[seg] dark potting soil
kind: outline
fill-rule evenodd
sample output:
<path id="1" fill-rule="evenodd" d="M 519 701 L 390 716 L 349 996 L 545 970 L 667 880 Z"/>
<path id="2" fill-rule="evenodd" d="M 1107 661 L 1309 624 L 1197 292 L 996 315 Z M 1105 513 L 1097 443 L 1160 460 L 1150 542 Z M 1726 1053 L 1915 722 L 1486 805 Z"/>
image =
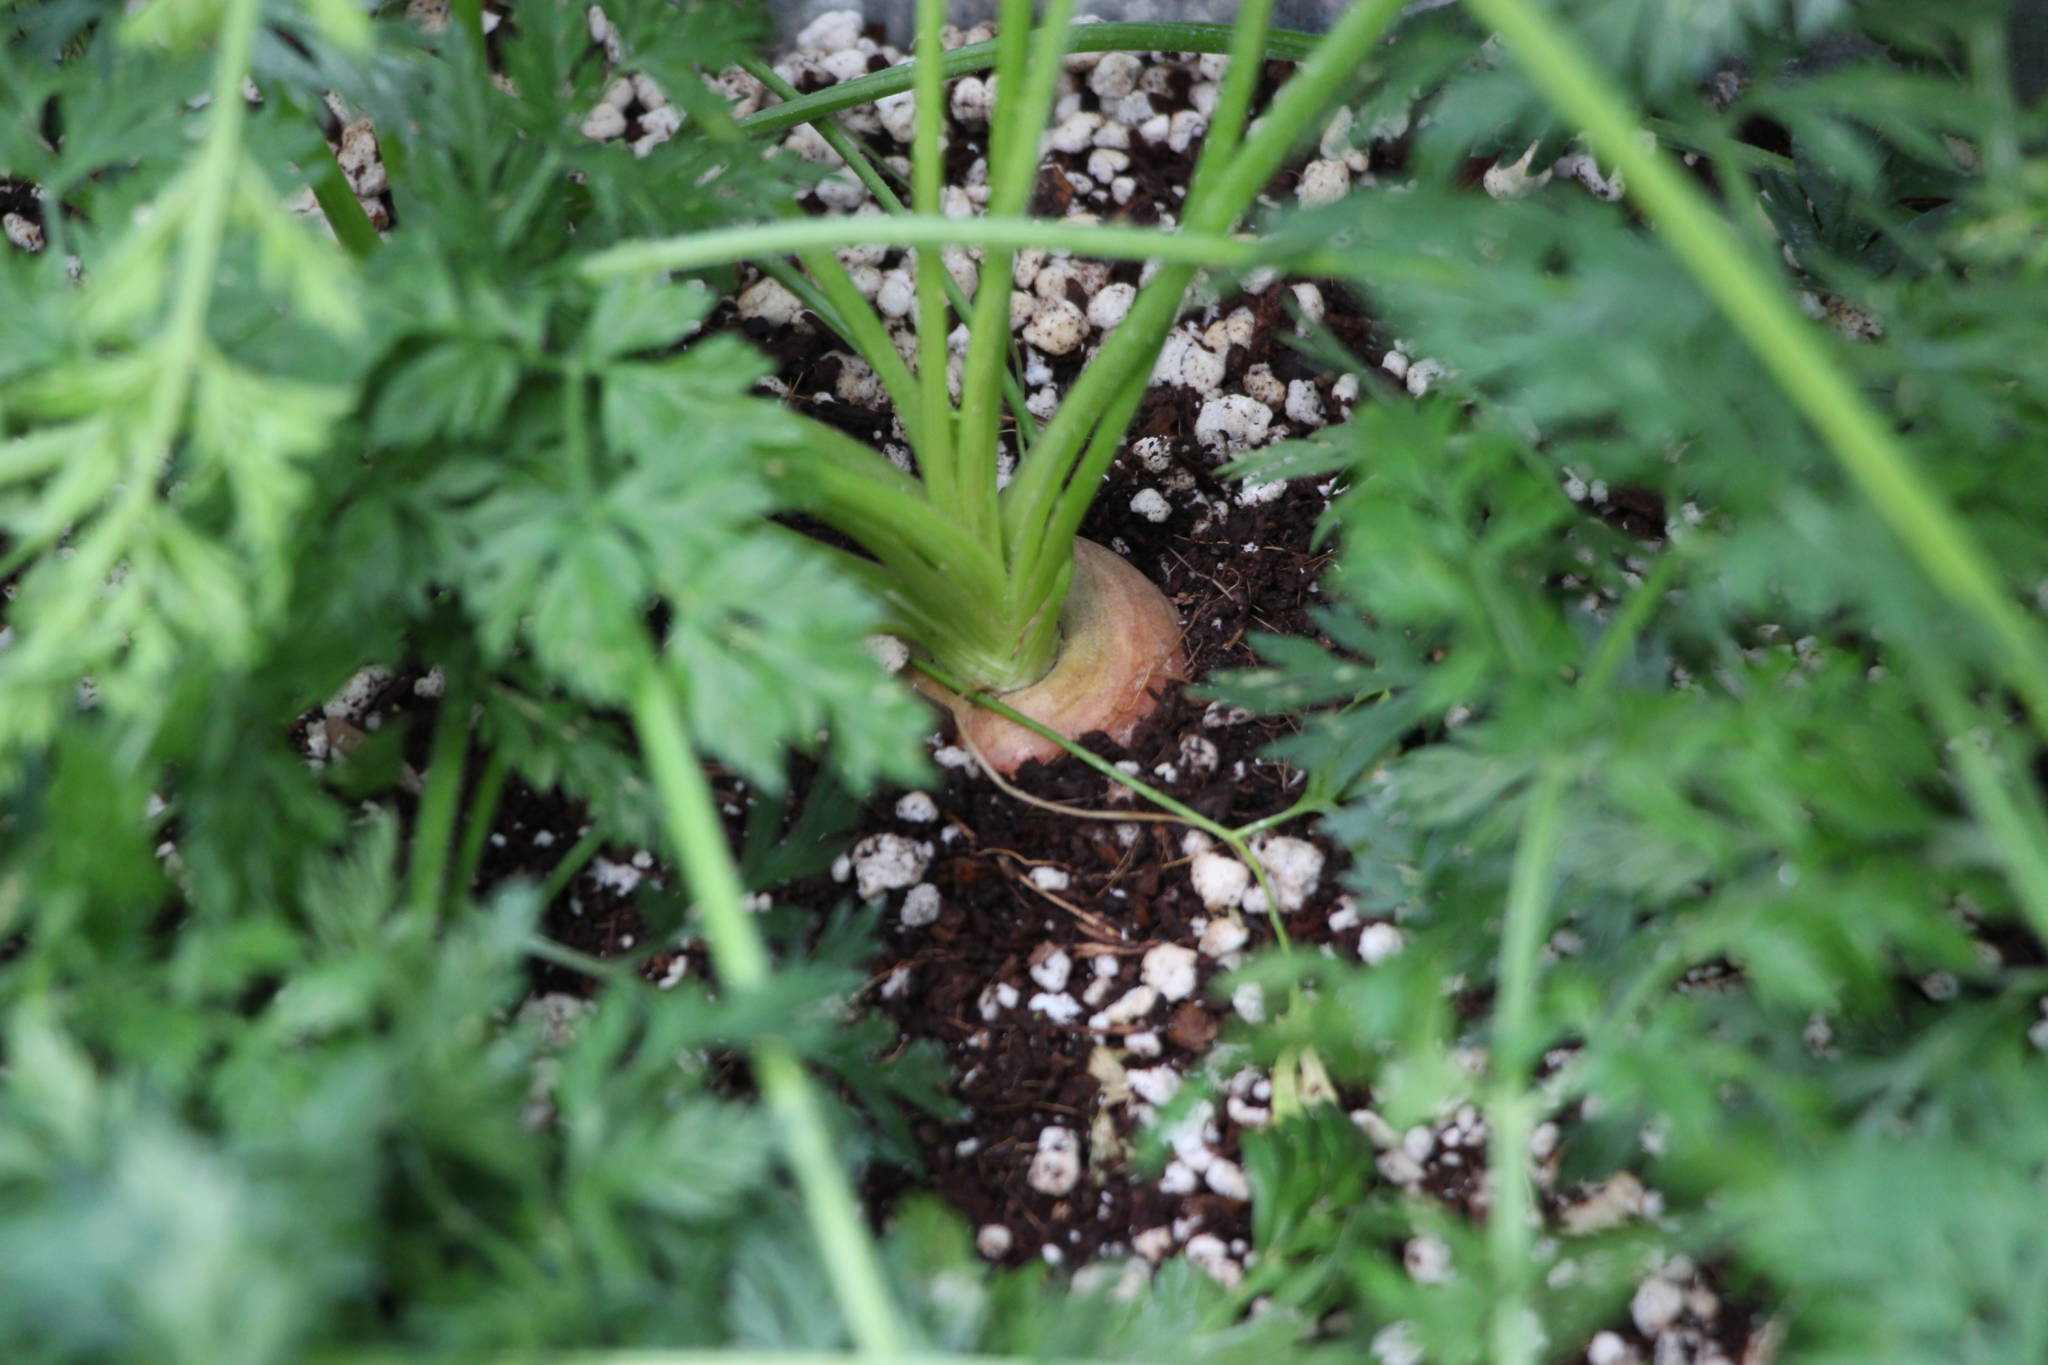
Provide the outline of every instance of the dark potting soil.
<path id="1" fill-rule="evenodd" d="M 935 818 L 903 820 L 893 793 L 869 804 L 848 843 L 887 833 L 935 848 L 924 881 L 940 894 L 937 920 L 915 927 L 890 914 L 868 998 L 911 1038 L 937 1042 L 953 1064 L 967 1117 L 952 1123 L 927 1118 L 914 1125 L 928 1172 L 918 1183 L 939 1193 L 981 1228 L 1004 1227 L 1010 1249 L 997 1259 L 1028 1260 L 1048 1246 L 1074 1264 L 1152 1228 L 1182 1224 L 1181 1243 L 1198 1227 L 1231 1244 L 1249 1235 L 1248 1205 L 1206 1189 L 1174 1196 L 1116 1161 L 1066 1194 L 1046 1194 L 1029 1186 L 1031 1155 L 1048 1124 L 1090 1130 L 1104 1084 L 1089 1062 L 1098 1045 L 1085 1017 L 1137 985 L 1143 953 L 1163 943 L 1196 947 L 1212 913 L 1191 888 L 1179 823 L 1081 818 L 1028 804 L 1000 791 L 972 766 L 943 769 L 944 783 L 928 790 Z M 1255 664 L 1254 632 L 1313 636 L 1314 585 L 1327 556 L 1310 544 L 1327 497 L 1303 483 L 1271 503 L 1240 508 L 1199 458 L 1186 462 L 1196 492 L 1212 500 L 1206 529 L 1152 523 L 1129 507 L 1136 491 L 1159 480 L 1127 454 L 1110 473 L 1082 534 L 1125 553 L 1162 587 L 1184 620 L 1193 679 Z M 1300 774 L 1259 755 L 1291 722 L 1253 718 L 1178 688 L 1125 749 L 1095 736 L 1094 751 L 1134 765 L 1143 779 L 1229 827 L 1284 811 L 1300 795 Z M 1099 1035 L 1156 1034 L 1160 1053 L 1142 1063 L 1193 1070 L 1235 1023 L 1231 1006 L 1200 991 Z M 1027 768 L 1016 784 L 1037 799 L 1119 816 L 1148 810 L 1094 771 L 1071 759 Z M 604 956 L 646 939 L 631 907 L 595 898 L 549 922 L 565 944 Z M 1059 951 L 1069 955 L 1076 999 L 1093 979 L 1113 982 L 1112 993 L 1064 1024 L 1022 1005 L 1043 988 L 1029 970 Z M 1291 939 L 1308 946 L 1329 942 L 1343 850 L 1319 840 L 1325 864 L 1316 893 L 1284 918 Z M 1191 446 L 1190 395 L 1162 386 L 1151 393 L 1133 431 Z M 825 386 L 814 334 L 793 330 L 768 340 L 793 391 Z M 886 437 L 887 416 L 843 402 L 811 404 L 814 414 L 873 441 Z M 824 911 L 846 900 L 850 887 L 828 876 L 782 889 L 777 896 Z M 1268 305 L 1254 345 L 1231 353 L 1239 370 L 1282 350 L 1270 335 L 1284 315 Z M 1271 940 L 1263 916 L 1242 915 L 1251 950 Z M 1127 1108 L 1112 1115 L 1121 1139 L 1136 1138 L 1137 1118 Z M 1008 986 L 1017 1005 L 984 1010 L 983 997 Z M 1234 1129 L 1215 1145 L 1227 1160 L 1238 1155 Z M 1210 957 L 1198 969 L 1205 982 L 1222 968 Z M 1114 977 L 1094 976 L 1103 959 L 1118 963 Z M 881 1180 L 873 1193 L 892 1195 L 902 1182 Z M 1280 832 L 1314 840 L 1305 827 Z"/>
<path id="2" fill-rule="evenodd" d="M 988 1260 L 1073 1265 L 1126 1250 L 1145 1262 L 1184 1253 L 1218 1281 L 1235 1282 L 1253 1255 L 1242 1137 L 1272 1120 L 1272 1080 L 1235 1040 L 1266 1008 L 1256 994 L 1218 988 L 1230 966 L 1274 940 L 1263 905 L 1204 901 L 1195 862 L 1222 854 L 1073 759 L 1027 769 L 1016 782 L 1033 801 L 1000 790 L 939 734 L 937 780 L 922 793 L 886 793 L 863 807 L 832 870 L 773 890 L 776 901 L 825 914 L 857 896 L 862 848 L 907 851 L 915 872 L 877 881 L 882 928 L 862 1004 L 894 1021 L 903 1042 L 935 1045 L 951 1065 L 960 1113 L 912 1121 L 923 1172 L 877 1171 L 866 1190 L 878 1221 L 912 1188 L 934 1192 L 968 1218 Z M 1221 363 L 1214 376 L 1155 381 L 1081 531 L 1150 574 L 1183 617 L 1191 675 L 1127 746 L 1090 745 L 1215 821 L 1235 827 L 1286 810 L 1301 792 L 1301 775 L 1259 755 L 1293 723 L 1248 716 L 1206 692 L 1223 673 L 1255 664 L 1254 634 L 1315 635 L 1316 581 L 1328 557 L 1313 539 L 1332 489 L 1311 480 L 1251 491 L 1217 477 L 1225 452 L 1196 432 L 1218 397 L 1253 399 L 1269 420 L 1245 446 L 1342 420 L 1354 402 L 1403 401 L 1420 388 L 1358 299 L 1332 283 L 1254 279 L 1188 311 L 1187 320 Z M 607 845 L 550 903 L 543 927 L 559 945 L 600 958 L 632 958 L 658 984 L 706 974 L 704 954 L 647 911 L 644 888 L 674 884 L 656 849 Z M 1156 224 L 1177 213 L 1201 140 L 1139 137 L 1047 154 L 1033 209 Z M 857 366 L 809 316 L 777 317 L 728 301 L 713 330 L 742 330 L 776 361 L 773 392 L 880 449 L 898 440 L 887 408 L 863 399 Z M 409 819 L 439 703 L 438 674 L 416 664 L 366 672 L 293 731 L 308 756 L 331 759 L 390 725 L 406 728 L 397 804 Z M 1484 1124 L 1468 1105 L 1428 1128 L 1392 1134 L 1372 1112 L 1369 1092 L 1332 1096 L 1355 1118 L 1359 1162 L 1466 1215 L 1483 1216 Z M 1297 870 L 1279 920 L 1301 950 L 1359 958 L 1375 929 L 1342 893 L 1346 851 L 1295 820 L 1265 850 Z M 589 814 L 575 802 L 512 779 L 498 803 L 474 890 L 513 878 L 546 881 L 589 831 Z M 1687 1360 L 1715 1347 L 1734 1360 L 1758 1334 L 1753 1314 L 1718 1300 L 1719 1269 L 1671 1263 L 1656 1272 L 1685 1296 L 1670 1330 L 1689 1332 Z M 1563 1188 L 1548 1160 L 1544 1205 L 1553 1222 L 1654 1217 L 1653 1194 L 1616 1176 L 1599 1189 Z M 1160 55 L 1130 82 L 1167 113 L 1186 113 L 1203 73 L 1192 60 Z M 1661 537 L 1665 510 L 1650 496 L 1616 489 L 1585 509 L 1643 539 Z M 1025 293 L 1089 313 L 1094 290 L 1140 282 L 1140 266 L 1121 262 Z M 1307 315 L 1356 361 L 1350 377 L 1319 371 L 1292 342 Z M 1061 391 L 1090 359 L 1086 342 L 1058 355 L 1035 352 L 1035 389 Z M 986 131 L 956 117 L 949 129 L 952 182 L 970 180 Z M 535 961 L 537 997 L 588 997 L 595 983 L 569 967 Z M 716 777 L 735 840 L 754 797 L 736 778 Z M 1664 1359 L 1667 1333 L 1636 1322 L 1615 1329 L 1623 1344 Z M 1082 108 L 1113 123 L 1128 96 L 1098 92 L 1081 66 Z M 616 137 L 640 139 L 662 107 L 634 96 Z M 1113 194 L 1089 170 L 1101 150 L 1126 152 Z M 1208 1097 L 1191 1118 L 1161 1121 L 1177 1088 Z M 1417 1239 L 1391 1249 L 1421 1279 L 1430 1257 Z M 1297 195 L 1302 168 L 1287 168 L 1267 188 L 1280 201 Z M 1167 1131 L 1164 1165 L 1136 1154 L 1147 1132 Z M 884 251 L 864 263 L 880 274 L 906 267 L 905 253 Z M 860 130 L 878 155 L 901 154 L 884 131 Z M 1400 165 L 1399 142 L 1372 148 L 1376 168 Z M 832 83 L 813 68 L 791 73 L 803 89 Z M 1277 63 L 1263 74 L 1268 90 L 1287 74 Z"/>

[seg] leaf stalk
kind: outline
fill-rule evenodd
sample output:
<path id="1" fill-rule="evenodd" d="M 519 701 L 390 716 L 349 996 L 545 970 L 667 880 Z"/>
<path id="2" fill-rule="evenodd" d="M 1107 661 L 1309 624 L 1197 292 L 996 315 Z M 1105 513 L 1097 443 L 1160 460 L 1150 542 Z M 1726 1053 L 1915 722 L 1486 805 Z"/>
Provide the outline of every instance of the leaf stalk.
<path id="1" fill-rule="evenodd" d="M 673 686 L 651 648 L 632 688 L 632 716 L 686 883 L 693 894 L 715 966 L 726 987 L 737 995 L 763 989 L 772 973 L 768 950 L 744 905 L 744 892 L 707 779 L 690 742 Z M 785 1157 L 795 1177 L 843 1317 L 863 1353 L 885 1361 L 902 1358 L 906 1342 L 880 1262 L 853 1191 L 835 1153 L 829 1124 L 809 1079 L 793 1051 L 781 1040 L 766 1040 L 752 1048 L 756 1084 L 780 1125 Z"/>

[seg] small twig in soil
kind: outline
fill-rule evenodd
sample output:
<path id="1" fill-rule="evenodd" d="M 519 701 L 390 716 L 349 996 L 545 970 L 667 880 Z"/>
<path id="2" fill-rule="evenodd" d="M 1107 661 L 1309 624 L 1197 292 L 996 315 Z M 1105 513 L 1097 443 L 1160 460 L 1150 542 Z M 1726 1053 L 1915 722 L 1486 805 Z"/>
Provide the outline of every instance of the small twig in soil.
<path id="1" fill-rule="evenodd" d="M 1246 838 L 1126 772 L 1023 713 L 984 692 L 971 691 L 924 660 L 918 666 L 971 703 L 990 710 L 1057 743 L 1071 755 L 1168 811 L 1170 816 L 1148 815 L 1142 812 L 1106 813 L 1056 807 L 1020 792 L 999 777 L 964 732 L 960 736 L 981 768 L 1000 788 L 1033 804 L 1095 819 L 1135 820 L 1177 819 L 1225 843 L 1250 868 L 1263 893 L 1267 915 L 1278 945 L 1285 951 L 1291 951 L 1291 941 L 1281 917 L 1279 899 L 1261 860 L 1252 854 Z"/>
<path id="2" fill-rule="evenodd" d="M 1025 877 L 1017 879 L 1020 885 L 1026 886 L 1036 894 L 1056 905 L 1075 917 L 1087 931 L 1110 943 L 1121 943 L 1124 939 L 1098 916 L 1075 905 Z"/>

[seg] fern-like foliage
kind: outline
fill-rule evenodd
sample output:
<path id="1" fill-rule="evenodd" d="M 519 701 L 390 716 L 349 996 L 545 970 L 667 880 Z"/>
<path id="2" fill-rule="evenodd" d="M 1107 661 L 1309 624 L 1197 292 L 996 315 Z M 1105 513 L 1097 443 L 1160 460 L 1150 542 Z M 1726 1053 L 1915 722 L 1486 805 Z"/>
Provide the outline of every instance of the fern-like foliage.
<path id="1" fill-rule="evenodd" d="M 1321 645 L 1281 639 L 1226 694 L 1269 709 L 1321 707 L 1282 751 L 1349 793 L 1326 827 L 1350 844 L 1359 912 L 1405 926 L 1407 950 L 1372 968 L 1270 961 L 1268 986 L 1310 979 L 1320 994 L 1272 1049 L 1313 1044 L 1343 1073 L 1372 1083 L 1396 1126 L 1485 1089 L 1456 1058 L 1461 1047 L 1550 1051 L 1539 1103 L 1569 1117 L 1561 1190 L 1629 1170 L 1667 1195 L 1661 1226 L 1534 1241 L 1531 1301 L 1552 1350 L 1619 1321 L 1656 1247 L 1718 1262 L 1730 1287 L 1781 1318 L 1792 1360 L 2029 1361 L 2041 1351 L 2032 1235 L 2048 1087 L 2038 1062 L 2043 934 L 2039 752 L 1983 634 L 1956 616 L 1792 412 L 1781 387 L 1640 221 L 1561 179 L 1500 200 L 1449 184 L 1482 128 L 1509 162 L 1541 129 L 1521 120 L 1535 102 L 1508 60 L 1487 56 L 1428 85 L 1416 188 L 1297 221 L 1304 240 L 1340 244 L 1391 338 L 1445 371 L 1426 400 L 1385 394 L 1345 428 L 1244 461 L 1246 474 L 1339 473 L 1327 534 L 1343 548 Z M 1581 38 L 1623 72 L 1790 290 L 1844 335 L 1831 349 L 1906 438 L 2019 598 L 2035 602 L 2048 549 L 2038 473 L 2046 377 L 2033 338 L 2047 300 L 2041 116 L 2020 120 L 2005 98 L 2005 16 L 1971 6 L 1938 19 L 1912 6 L 1810 6 L 1745 42 L 1734 6 L 1705 49 L 1664 42 L 1677 8 L 1569 5 Z M 1278 1284 L 1348 1237 L 1440 1235 L 1460 1273 L 1427 1287 L 1360 1254 L 1317 1301 L 1371 1305 L 1367 1334 L 1390 1330 L 1434 1361 L 1492 1359 L 1487 1325 L 1514 1287 L 1472 1228 L 1377 1189 L 1352 1219 L 1314 1225 L 1314 1195 L 1360 1154 L 1300 1135 L 1253 1164 L 1307 1239 Z M 1502 915 L 1539 791 L 1562 786 L 1536 1016 L 1526 1038 L 1445 1007 L 1444 982 L 1483 1003 L 1503 971 Z"/>

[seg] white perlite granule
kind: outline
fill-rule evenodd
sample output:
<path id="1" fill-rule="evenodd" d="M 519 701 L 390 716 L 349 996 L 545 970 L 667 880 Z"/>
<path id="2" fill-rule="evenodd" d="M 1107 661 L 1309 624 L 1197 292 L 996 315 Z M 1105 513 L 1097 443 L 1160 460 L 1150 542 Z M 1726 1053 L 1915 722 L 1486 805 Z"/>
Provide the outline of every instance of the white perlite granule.
<path id="1" fill-rule="evenodd" d="M 1262 444 L 1272 423 L 1272 411 L 1264 404 L 1245 394 L 1229 394 L 1206 401 L 1197 416 L 1194 434 L 1198 442 L 1213 452 L 1222 454 L 1237 453 Z"/>
<path id="2" fill-rule="evenodd" d="M 895 814 L 898 819 L 910 823 L 928 823 L 938 818 L 938 809 L 932 798 L 926 793 L 913 791 L 901 796 L 895 806 Z"/>
<path id="3" fill-rule="evenodd" d="M 1112 330 L 1126 318 L 1136 293 L 1135 285 L 1118 282 L 1106 285 L 1093 296 L 1088 305 L 1087 317 L 1090 324 L 1102 331 Z"/>
<path id="4" fill-rule="evenodd" d="M 1134 1023 L 1148 1015 L 1158 1002 L 1158 993 L 1155 987 L 1141 985 L 1127 992 L 1105 1010 L 1091 1017 L 1090 1028 L 1110 1028 Z"/>
<path id="5" fill-rule="evenodd" d="M 1182 1076 L 1172 1066 L 1163 1065 L 1155 1067 L 1134 1069 L 1126 1071 L 1126 1080 L 1135 1094 L 1152 1105 L 1163 1106 L 1170 1102 L 1178 1092 L 1182 1083 Z"/>
<path id="6" fill-rule="evenodd" d="M 1048 355 L 1062 356 L 1073 352 L 1086 341 L 1089 329 L 1088 320 L 1079 307 L 1063 298 L 1041 302 L 1023 332 L 1023 338 L 1027 343 Z"/>
<path id="7" fill-rule="evenodd" d="M 1222 909 L 1237 904 L 1245 894 L 1251 882 L 1251 872 L 1242 862 L 1226 854 L 1209 851 L 1197 854 L 1190 862 L 1190 880 L 1196 893 L 1209 909 Z"/>
<path id="8" fill-rule="evenodd" d="M 930 883 L 920 882 L 910 888 L 905 897 L 900 912 L 900 921 L 906 927 L 922 927 L 935 923 L 940 914 L 941 900 L 937 888 Z"/>
<path id="9" fill-rule="evenodd" d="M 1182 1000 L 1193 994 L 1198 983 L 1198 958 L 1195 951 L 1177 944 L 1165 943 L 1152 948 L 1144 955 L 1141 965 L 1142 980 L 1168 1002 Z"/>
<path id="10" fill-rule="evenodd" d="M 1029 878 L 1033 885 L 1042 891 L 1057 892 L 1068 890 L 1070 883 L 1070 876 L 1064 869 L 1048 866 L 1032 868 Z"/>
<path id="11" fill-rule="evenodd" d="M 1171 514 L 1171 506 L 1163 495 L 1155 488 L 1147 487 L 1139 491 L 1131 500 L 1130 507 L 1134 513 L 1153 523 L 1163 523 Z"/>
<path id="12" fill-rule="evenodd" d="M 1252 850 L 1264 867 L 1283 910 L 1292 911 L 1300 909 L 1317 888 L 1325 859 L 1322 851 L 1310 842 L 1290 836 L 1267 836 L 1256 842 Z M 1260 912 L 1265 909 L 1263 888 L 1255 886 L 1246 891 L 1243 905 L 1249 911 Z"/>
<path id="13" fill-rule="evenodd" d="M 1029 968 L 1030 977 L 1045 991 L 1057 993 L 1065 990 L 1071 973 L 1072 959 L 1064 949 L 1057 949 Z"/>
<path id="14" fill-rule="evenodd" d="M 1317 207 L 1336 202 L 1349 190 L 1351 179 L 1350 171 L 1343 161 L 1332 159 L 1316 159 L 1304 167 L 1297 185 L 1296 198 L 1305 207 Z"/>
<path id="15" fill-rule="evenodd" d="M 1400 929 L 1390 923 L 1378 922 L 1366 926 L 1361 933 L 1358 945 L 1359 958 L 1368 965 L 1377 965 L 1401 951 L 1404 944 L 1404 937 Z"/>
<path id="16" fill-rule="evenodd" d="M 921 879 L 933 855 L 933 846 L 929 843 L 910 839 L 896 834 L 884 833 L 868 836 L 856 844 L 851 854 L 852 869 L 860 898 L 868 900 L 887 892 L 912 886 Z"/>
<path id="17" fill-rule="evenodd" d="M 1071 1130 L 1057 1125 L 1050 1125 L 1041 1130 L 1036 1149 L 1027 1172 L 1027 1182 L 1033 1190 L 1045 1195 L 1060 1196 L 1069 1193 L 1078 1182 L 1081 1170 L 1078 1136 Z"/>
<path id="18" fill-rule="evenodd" d="M 1225 916 L 1210 921 L 1201 931 L 1199 942 L 1200 951 L 1205 955 L 1221 959 L 1243 948 L 1249 938 L 1249 932 L 1241 921 Z"/>

